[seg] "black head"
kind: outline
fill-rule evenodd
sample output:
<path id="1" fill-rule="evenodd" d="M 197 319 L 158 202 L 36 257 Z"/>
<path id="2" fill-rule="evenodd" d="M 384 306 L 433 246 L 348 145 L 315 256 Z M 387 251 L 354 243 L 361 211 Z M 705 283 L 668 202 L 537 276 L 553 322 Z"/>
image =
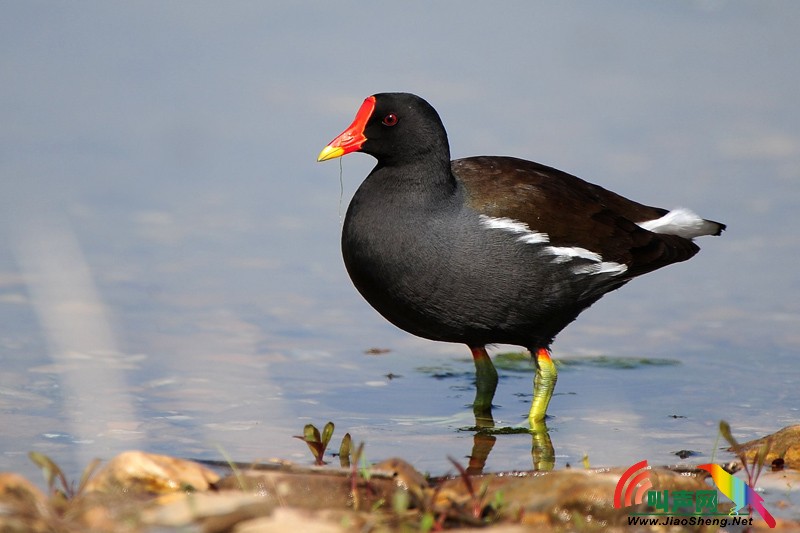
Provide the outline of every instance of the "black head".
<path id="1" fill-rule="evenodd" d="M 373 155 L 381 164 L 388 165 L 410 162 L 423 158 L 432 158 L 449 162 L 449 149 L 446 132 L 438 114 L 430 104 L 418 96 L 407 93 L 380 93 L 367 98 L 359 110 L 353 123 L 321 152 L 318 160 L 322 161 L 342 156 L 348 153 L 358 151 Z"/>

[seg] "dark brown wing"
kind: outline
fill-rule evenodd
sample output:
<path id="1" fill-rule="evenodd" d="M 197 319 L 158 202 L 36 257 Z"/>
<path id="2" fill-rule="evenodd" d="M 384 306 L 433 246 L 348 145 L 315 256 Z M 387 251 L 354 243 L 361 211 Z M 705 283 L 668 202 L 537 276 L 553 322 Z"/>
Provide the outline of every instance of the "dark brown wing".
<path id="1" fill-rule="evenodd" d="M 531 230 L 547 234 L 553 246 L 575 246 L 600 254 L 604 260 L 626 264 L 629 268 L 625 277 L 633 277 L 692 257 L 700 249 L 690 240 L 674 235 L 656 234 L 639 227 L 636 223 L 661 218 L 668 210 L 643 205 L 574 176 L 550 167 L 517 158 L 479 156 L 452 161 L 453 173 L 466 189 L 470 206 L 481 214 L 493 217 L 505 217 L 526 223 Z"/>

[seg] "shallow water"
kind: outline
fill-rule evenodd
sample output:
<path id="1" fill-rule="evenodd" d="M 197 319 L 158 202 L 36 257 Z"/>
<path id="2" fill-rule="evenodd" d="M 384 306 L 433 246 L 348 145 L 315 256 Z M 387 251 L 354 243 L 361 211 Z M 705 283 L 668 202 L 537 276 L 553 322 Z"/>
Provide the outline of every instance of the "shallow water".
<path id="1" fill-rule="evenodd" d="M 388 325 L 361 300 L 344 273 L 338 248 L 342 209 L 373 162 L 365 155 L 343 160 L 343 199 L 339 190 L 339 165 L 313 163 L 318 150 L 349 123 L 362 98 L 380 89 L 414 90 L 437 105 L 451 134 L 454 154 L 508 153 L 552 164 L 635 198 L 667 207 L 687 205 L 730 226 L 722 238 L 703 238 L 698 257 L 635 281 L 599 302 L 559 336 L 553 354 L 563 364 L 548 420 L 558 467 L 588 459 L 593 466 L 678 463 L 674 451 L 696 451 L 688 461 L 706 462 L 715 452 L 718 421 L 727 419 L 742 442 L 798 422 L 799 281 L 794 264 L 800 181 L 800 133 L 795 91 L 798 7 L 791 3 L 761 7 L 705 2 L 678 7 L 576 8 L 518 4 L 519 13 L 477 10 L 459 25 L 435 25 L 450 18 L 447 4 L 427 9 L 418 37 L 397 39 L 329 62 L 318 59 L 351 34 L 385 39 L 369 22 L 413 18 L 413 9 L 343 6 L 337 26 L 311 16 L 303 6 L 182 12 L 180 8 L 109 12 L 100 3 L 69 13 L 22 4 L 6 8 L 2 57 L 16 75 L 0 88 L 4 112 L 0 236 L 0 469 L 37 475 L 25 456 L 30 449 L 48 453 L 74 476 L 90 459 L 133 447 L 187 457 L 247 461 L 276 457 L 308 462 L 312 456 L 296 438 L 305 423 L 336 423 L 335 445 L 347 430 L 374 461 L 396 455 L 435 475 L 450 470 L 449 455 L 464 463 L 472 448 L 473 369 L 467 348 L 419 340 Z M 523 370 L 502 370 L 494 414 L 500 427 L 524 424 L 533 376 Z M 498 435 L 485 467 L 491 471 L 531 468 L 530 435 Z M 474 35 L 488 19 L 508 28 L 489 48 L 475 42 Z M 445 31 L 453 48 L 445 61 L 425 47 L 442 41 L 435 31 Z M 606 32 L 617 24 L 628 33 Z"/>

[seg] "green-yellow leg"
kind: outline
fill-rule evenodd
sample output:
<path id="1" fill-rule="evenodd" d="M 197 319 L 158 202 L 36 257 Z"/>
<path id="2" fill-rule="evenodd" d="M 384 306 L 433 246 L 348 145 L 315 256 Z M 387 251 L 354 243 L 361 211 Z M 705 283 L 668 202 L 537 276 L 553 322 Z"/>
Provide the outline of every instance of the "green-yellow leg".
<path id="1" fill-rule="evenodd" d="M 484 347 L 474 347 L 470 346 L 476 370 L 476 395 L 473 404 L 473 409 L 476 429 L 493 429 L 495 425 L 492 415 L 492 402 L 498 382 L 497 372 L 489 356 Z M 477 430 L 474 436 L 473 446 L 470 456 L 467 472 L 472 475 L 482 474 L 489 455 L 496 441 L 496 437 L 488 432 Z"/>
<path id="2" fill-rule="evenodd" d="M 476 393 L 475 400 L 473 404 L 473 410 L 476 416 L 491 418 L 491 408 L 498 381 L 498 374 L 488 354 L 483 346 L 475 347 L 469 346 L 473 356 L 476 372 Z"/>
<path id="3" fill-rule="evenodd" d="M 549 350 L 545 348 L 540 348 L 534 353 L 536 368 L 536 373 L 534 379 L 534 385 L 533 398 L 529 414 L 529 421 L 532 428 L 544 422 L 546 415 L 547 408 L 551 399 L 557 379 L 557 370 L 550 356 Z"/>
<path id="4" fill-rule="evenodd" d="M 529 415 L 529 423 L 531 427 L 533 465 L 536 470 L 543 471 L 549 471 L 553 469 L 555 464 L 555 453 L 545 421 L 546 413 L 557 379 L 557 370 L 550 356 L 550 352 L 545 348 L 540 348 L 531 354 L 535 357 L 536 371 L 534 379 L 534 389 L 533 398 Z"/>

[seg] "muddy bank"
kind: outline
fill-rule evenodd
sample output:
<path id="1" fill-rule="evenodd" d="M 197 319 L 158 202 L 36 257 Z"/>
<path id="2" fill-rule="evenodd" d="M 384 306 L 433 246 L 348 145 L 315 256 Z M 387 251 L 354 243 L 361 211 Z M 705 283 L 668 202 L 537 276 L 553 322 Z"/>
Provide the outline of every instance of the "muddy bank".
<path id="1" fill-rule="evenodd" d="M 0 532 L 140 532 L 157 531 L 246 532 L 289 531 L 319 532 L 336 531 L 430 531 L 485 527 L 493 531 L 562 530 L 718 531 L 769 528 L 758 508 L 750 515 L 744 508 L 737 517 L 729 514 L 733 504 L 704 469 L 647 466 L 633 471 L 629 467 L 594 469 L 572 468 L 549 472 L 513 472 L 475 474 L 453 461 L 453 475 L 427 479 L 403 459 L 389 459 L 368 467 L 355 463 L 348 468 L 300 465 L 277 462 L 254 465 L 210 465 L 177 458 L 133 451 L 123 453 L 71 483 L 64 478 L 56 464 L 41 456 L 35 458 L 52 480 L 47 494 L 30 481 L 12 473 L 0 473 Z M 759 460 L 763 470 L 755 481 L 741 472 L 737 477 L 757 487 L 768 513 L 777 517 L 776 527 L 785 530 L 800 529 L 793 487 L 800 485 L 797 458 L 800 454 L 800 426 L 794 426 L 742 446 L 736 452 L 751 466 Z M 724 466 L 728 471 L 745 466 L 741 463 Z"/>

